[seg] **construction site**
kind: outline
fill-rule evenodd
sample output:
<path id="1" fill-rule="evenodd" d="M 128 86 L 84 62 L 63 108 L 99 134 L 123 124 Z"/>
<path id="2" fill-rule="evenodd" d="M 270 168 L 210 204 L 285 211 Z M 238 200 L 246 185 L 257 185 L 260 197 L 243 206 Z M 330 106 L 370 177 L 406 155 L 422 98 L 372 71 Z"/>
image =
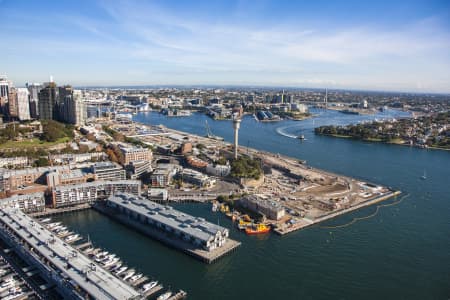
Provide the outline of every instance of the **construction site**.
<path id="1" fill-rule="evenodd" d="M 247 147 L 239 147 L 238 138 L 239 122 L 234 122 L 235 139 L 233 144 L 225 142 L 219 137 L 213 135 L 210 129 L 204 137 L 167 128 L 163 126 L 151 126 L 133 122 L 131 126 L 113 122 L 111 126 L 115 129 L 134 137 L 165 152 L 169 155 L 178 149 L 182 149 L 187 144 L 194 148 L 200 144 L 204 149 L 201 153 L 208 153 L 207 157 L 212 161 L 224 156 L 232 160 L 239 156 L 245 156 L 258 161 L 263 172 L 259 179 L 241 179 L 230 193 L 237 195 L 252 195 L 259 205 L 251 205 L 246 208 L 254 207 L 255 212 L 265 224 L 270 224 L 276 233 L 285 234 L 311 225 L 368 205 L 396 196 L 401 193 L 389 188 L 345 176 L 335 174 L 311 167 L 301 160 L 272 153 L 261 151 Z M 205 168 L 208 163 L 192 155 L 190 161 L 198 168 Z M 234 219 L 239 219 L 239 202 L 238 200 L 234 214 L 228 211 L 228 215 Z M 264 206 L 272 207 L 276 210 L 275 217 L 270 217 L 271 213 L 260 208 Z M 225 181 L 238 182 L 223 176 L 218 181 Z M 267 201 L 267 205 L 261 204 Z"/>

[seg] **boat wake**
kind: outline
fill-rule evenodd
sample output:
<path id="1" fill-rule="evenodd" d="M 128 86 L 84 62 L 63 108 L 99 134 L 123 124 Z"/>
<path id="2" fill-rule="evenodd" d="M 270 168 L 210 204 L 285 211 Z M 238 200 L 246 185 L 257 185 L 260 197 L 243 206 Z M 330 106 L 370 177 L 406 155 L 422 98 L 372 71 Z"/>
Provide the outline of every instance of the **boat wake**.
<path id="1" fill-rule="evenodd" d="M 276 132 L 281 135 L 287 137 L 295 139 L 299 138 L 298 137 L 297 135 L 290 134 L 284 131 L 286 130 L 286 129 L 294 127 L 299 127 L 297 126 L 286 126 L 284 127 L 280 127 L 276 128 Z"/>
<path id="2" fill-rule="evenodd" d="M 378 214 L 380 208 L 385 207 L 394 206 L 402 202 L 402 201 L 410 196 L 410 194 L 407 194 L 402 197 L 397 201 L 387 204 L 377 205 L 375 212 L 367 216 L 363 217 L 359 217 L 355 218 L 351 221 L 348 223 L 340 225 L 332 226 L 319 226 L 319 228 L 326 229 L 331 229 L 342 228 L 347 227 L 357 222 L 358 221 L 368 219 L 374 217 Z"/>

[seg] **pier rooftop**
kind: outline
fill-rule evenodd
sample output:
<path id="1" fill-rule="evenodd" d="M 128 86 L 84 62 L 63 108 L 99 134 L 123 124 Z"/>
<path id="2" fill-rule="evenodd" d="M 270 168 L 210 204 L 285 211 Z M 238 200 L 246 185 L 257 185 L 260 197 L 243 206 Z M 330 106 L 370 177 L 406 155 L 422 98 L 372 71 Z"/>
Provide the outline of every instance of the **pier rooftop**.
<path id="1" fill-rule="evenodd" d="M 108 198 L 103 205 L 99 202 L 96 207 L 114 217 L 121 217 L 120 220 L 161 241 L 176 247 L 206 262 L 210 263 L 236 248 L 240 243 L 236 241 L 229 239 L 229 230 L 221 226 L 209 222 L 202 218 L 192 216 L 174 209 L 170 206 L 159 204 L 135 195 L 124 193 L 117 193 Z"/>
<path id="2" fill-rule="evenodd" d="M 58 277 L 57 282 L 60 286 L 64 286 L 63 291 L 71 291 L 72 295 L 65 295 L 69 297 L 77 296 L 81 299 L 86 297 L 98 299 L 140 299 L 144 297 L 139 292 L 98 265 L 94 263 L 87 257 L 76 249 L 57 237 L 50 231 L 43 226 L 32 219 L 18 209 L 14 208 L 2 208 L 0 212 L 1 230 L 2 235 L 8 236 L 11 232 L 15 238 L 10 239 L 11 242 L 15 241 L 18 248 L 24 243 L 34 250 L 28 253 L 40 261 L 44 268 L 49 268 L 48 265 L 53 265 L 52 278 Z M 46 260 L 50 264 L 45 264 Z"/>

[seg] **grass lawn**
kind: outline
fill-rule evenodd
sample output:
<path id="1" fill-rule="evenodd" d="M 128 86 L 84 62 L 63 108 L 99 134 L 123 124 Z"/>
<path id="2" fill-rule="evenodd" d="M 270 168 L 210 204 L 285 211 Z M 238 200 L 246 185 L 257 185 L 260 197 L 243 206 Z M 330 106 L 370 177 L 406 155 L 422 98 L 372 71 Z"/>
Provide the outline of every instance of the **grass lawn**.
<path id="1" fill-rule="evenodd" d="M 383 140 L 379 138 L 368 138 L 366 139 L 365 140 L 365 141 L 374 142 L 380 142 Z"/>
<path id="2" fill-rule="evenodd" d="M 329 136 L 341 138 L 352 138 L 352 136 L 345 135 L 335 134 L 329 134 Z"/>
<path id="3" fill-rule="evenodd" d="M 4 143 L 0 144 L 0 149 L 13 148 L 19 149 L 22 148 L 33 148 L 35 147 L 44 148 L 56 145 L 57 144 L 64 143 L 70 141 L 70 137 L 66 137 L 56 140 L 58 141 L 52 142 L 40 141 L 40 140 L 36 138 L 22 141 L 8 141 Z"/>
<path id="4" fill-rule="evenodd" d="M 404 144 L 405 142 L 403 139 L 399 138 L 394 138 L 396 139 L 391 139 L 393 140 L 389 141 L 389 143 L 394 144 Z"/>

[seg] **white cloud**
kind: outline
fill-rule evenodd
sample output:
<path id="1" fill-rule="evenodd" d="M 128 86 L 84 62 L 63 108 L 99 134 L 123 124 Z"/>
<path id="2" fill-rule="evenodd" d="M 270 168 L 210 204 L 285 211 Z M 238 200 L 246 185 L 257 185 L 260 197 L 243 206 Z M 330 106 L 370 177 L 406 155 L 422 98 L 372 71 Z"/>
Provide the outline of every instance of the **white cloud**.
<path id="1" fill-rule="evenodd" d="M 421 89 L 449 89 L 450 49 L 450 38 L 448 29 L 443 28 L 435 18 L 417 21 L 393 29 L 364 24 L 356 27 L 341 27 L 329 28 L 301 25 L 287 19 L 275 26 L 266 25 L 262 20 L 259 25 L 246 23 L 244 18 L 229 20 L 216 20 L 209 16 L 200 17 L 172 11 L 151 2 L 115 1 L 105 1 L 100 4 L 109 17 L 100 20 L 78 15 L 55 16 L 61 26 L 53 29 L 55 34 L 68 29 L 80 35 L 47 34 L 43 37 L 16 37 L 17 42 L 5 45 L 6 51 L 19 53 L 24 41 L 32 42 L 34 52 L 39 53 L 68 55 L 68 61 L 78 54 L 89 61 L 111 59 L 109 66 L 104 63 L 99 68 L 111 69 L 110 65 L 121 67 L 131 65 L 127 77 L 134 81 L 157 80 L 159 74 L 166 80 L 172 79 L 186 82 L 225 83 L 251 83 L 293 85 L 390 88 L 396 84 L 402 88 Z M 43 20 L 51 30 L 52 20 Z M 118 75 L 115 84 L 123 79 Z M 33 26 L 35 20 L 31 19 L 29 26 Z M 236 14 L 240 15 L 238 6 Z"/>

